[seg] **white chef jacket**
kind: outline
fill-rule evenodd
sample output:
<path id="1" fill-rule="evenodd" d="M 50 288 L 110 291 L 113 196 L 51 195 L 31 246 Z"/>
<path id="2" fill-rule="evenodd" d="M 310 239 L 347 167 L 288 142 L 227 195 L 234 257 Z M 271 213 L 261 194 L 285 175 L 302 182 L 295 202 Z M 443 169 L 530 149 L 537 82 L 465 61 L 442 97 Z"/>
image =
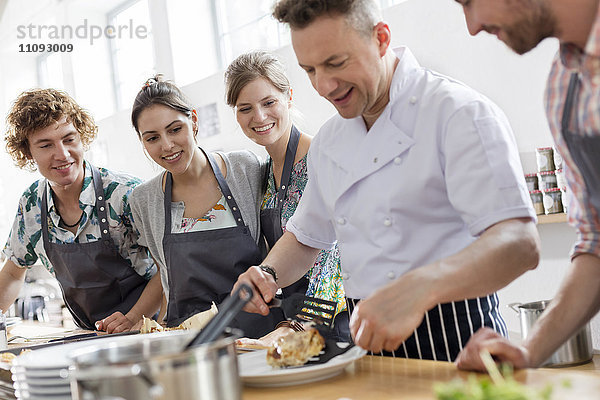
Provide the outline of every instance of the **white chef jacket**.
<path id="1" fill-rule="evenodd" d="M 509 124 L 503 112 L 487 98 L 461 83 L 420 66 L 408 48 L 402 47 L 395 51 L 399 60 L 390 86 L 390 102 L 368 132 L 362 117 L 344 119 L 337 114 L 325 123 L 311 144 L 308 156 L 308 182 L 298 208 L 287 224 L 287 230 L 293 233 L 299 242 L 314 248 L 330 248 L 337 239 L 339 244 L 346 297 L 361 299 L 410 270 L 456 253 L 470 244 L 487 228 L 503 220 L 523 217 L 536 218 L 526 187 L 516 144 Z"/>

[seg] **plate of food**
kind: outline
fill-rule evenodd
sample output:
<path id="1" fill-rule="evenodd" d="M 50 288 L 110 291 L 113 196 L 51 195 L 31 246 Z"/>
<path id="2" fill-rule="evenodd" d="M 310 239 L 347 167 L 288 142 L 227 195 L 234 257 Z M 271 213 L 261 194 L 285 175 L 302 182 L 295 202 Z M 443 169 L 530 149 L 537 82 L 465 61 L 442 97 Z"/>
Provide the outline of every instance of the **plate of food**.
<path id="1" fill-rule="evenodd" d="M 296 385 L 327 379 L 342 373 L 346 367 L 366 354 L 365 350 L 348 343 L 337 343 L 325 340 L 310 330 L 305 332 L 296 332 L 279 339 L 276 344 L 268 349 L 254 351 L 238 355 L 239 372 L 243 383 L 249 386 L 266 387 L 272 387 Z"/>

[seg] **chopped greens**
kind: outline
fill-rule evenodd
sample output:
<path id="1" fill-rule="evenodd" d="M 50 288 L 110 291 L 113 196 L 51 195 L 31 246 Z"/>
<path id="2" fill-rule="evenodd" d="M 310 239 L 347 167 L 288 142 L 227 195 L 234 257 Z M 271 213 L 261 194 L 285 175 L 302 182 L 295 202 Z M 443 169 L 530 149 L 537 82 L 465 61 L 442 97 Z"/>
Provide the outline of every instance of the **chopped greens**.
<path id="1" fill-rule="evenodd" d="M 536 389 L 525 386 L 516 381 L 510 376 L 505 376 L 502 382 L 496 384 L 487 378 L 479 379 L 473 374 L 468 377 L 468 381 L 456 380 L 445 383 L 436 383 L 434 386 L 434 391 L 438 400 L 551 400 L 552 387 L 549 385 L 542 389 Z"/>

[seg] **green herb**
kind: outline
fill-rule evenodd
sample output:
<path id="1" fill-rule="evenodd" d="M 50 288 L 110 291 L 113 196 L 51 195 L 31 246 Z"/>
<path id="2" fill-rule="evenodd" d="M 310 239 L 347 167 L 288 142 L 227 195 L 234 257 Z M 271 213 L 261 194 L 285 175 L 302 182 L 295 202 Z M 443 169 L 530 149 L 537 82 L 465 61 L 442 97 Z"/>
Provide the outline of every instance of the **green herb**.
<path id="1" fill-rule="evenodd" d="M 469 375 L 467 382 L 458 379 L 445 383 L 436 383 L 433 388 L 438 400 L 550 400 L 552 393 L 552 386 L 549 385 L 542 389 L 535 389 L 524 385 L 514 380 L 512 368 L 508 365 L 503 365 L 501 373 L 490 355 L 487 351 L 483 351 L 480 355 L 491 378 L 484 378 L 478 379 L 475 374 Z"/>

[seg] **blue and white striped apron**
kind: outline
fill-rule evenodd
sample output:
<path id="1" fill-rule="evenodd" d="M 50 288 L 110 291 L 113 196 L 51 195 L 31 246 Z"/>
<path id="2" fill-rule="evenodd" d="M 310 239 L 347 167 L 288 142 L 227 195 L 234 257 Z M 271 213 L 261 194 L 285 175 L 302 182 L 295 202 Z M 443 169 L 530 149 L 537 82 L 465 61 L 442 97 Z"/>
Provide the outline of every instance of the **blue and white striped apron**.
<path id="1" fill-rule="evenodd" d="M 499 304 L 498 295 L 494 293 L 487 296 L 440 304 L 428 311 L 425 315 L 422 322 L 410 337 L 405 340 L 396 350 L 391 352 L 383 351 L 379 353 L 369 354 L 395 357 L 423 359 L 442 361 L 454 361 L 457 356 L 473 333 L 483 326 L 489 327 L 507 338 L 507 328 L 498 308 Z M 360 299 L 347 298 L 347 305 L 350 315 Z"/>

